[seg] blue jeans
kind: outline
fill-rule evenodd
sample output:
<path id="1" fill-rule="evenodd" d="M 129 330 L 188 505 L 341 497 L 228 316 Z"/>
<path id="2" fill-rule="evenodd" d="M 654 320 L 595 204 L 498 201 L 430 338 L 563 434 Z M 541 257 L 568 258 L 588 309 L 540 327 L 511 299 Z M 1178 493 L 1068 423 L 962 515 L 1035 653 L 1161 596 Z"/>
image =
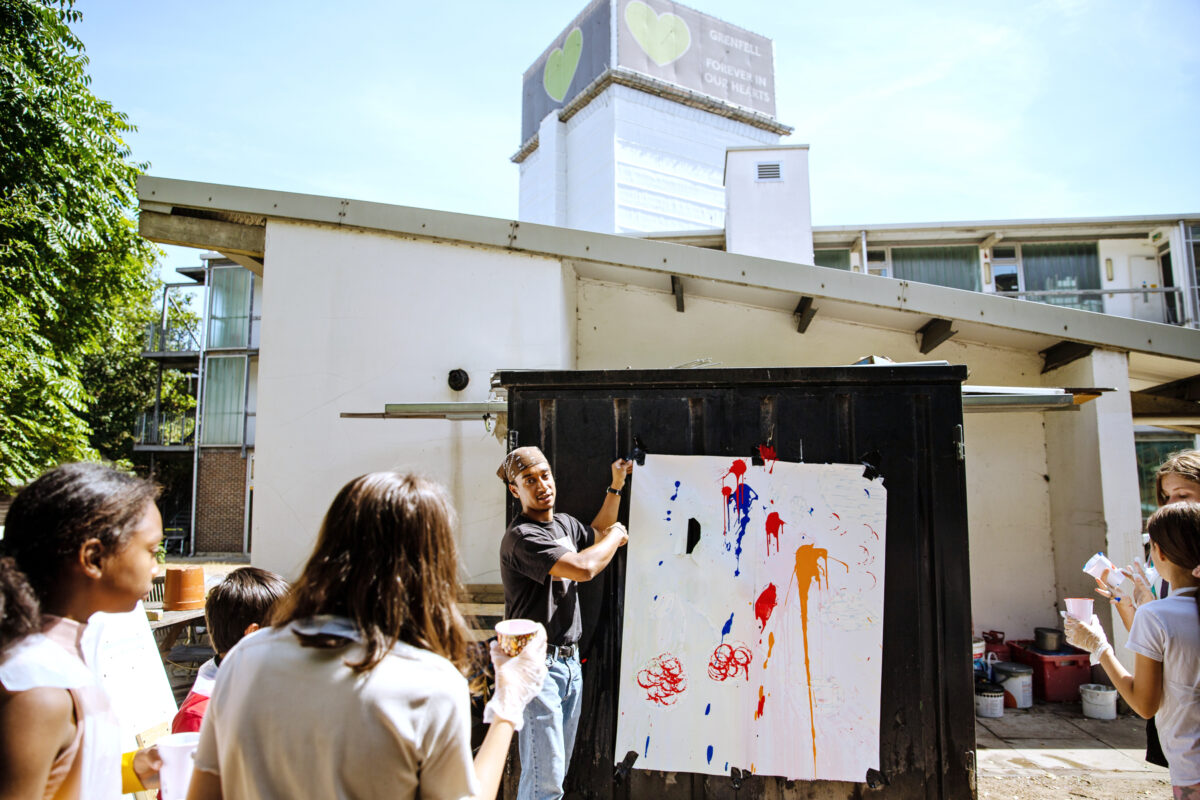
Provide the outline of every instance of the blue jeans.
<path id="1" fill-rule="evenodd" d="M 563 785 L 573 749 L 581 709 L 582 691 L 582 674 L 578 651 L 570 659 L 547 656 L 548 674 L 538 695 L 525 707 L 523 727 L 518 735 L 521 766 L 517 800 L 556 800 L 563 796 Z"/>

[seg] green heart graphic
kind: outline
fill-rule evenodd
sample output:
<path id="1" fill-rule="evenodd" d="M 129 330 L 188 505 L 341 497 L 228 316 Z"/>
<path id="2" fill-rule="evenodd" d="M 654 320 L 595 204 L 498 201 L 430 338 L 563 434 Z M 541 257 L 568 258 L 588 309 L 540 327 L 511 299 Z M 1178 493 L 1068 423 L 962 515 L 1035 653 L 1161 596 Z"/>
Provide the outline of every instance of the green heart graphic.
<path id="1" fill-rule="evenodd" d="M 625 7 L 625 22 L 631 34 L 648 56 L 660 66 L 664 66 L 678 59 L 686 53 L 690 45 L 690 33 L 686 23 L 681 17 L 669 12 L 658 14 L 650 7 L 639 0 L 634 0 Z"/>
<path id="2" fill-rule="evenodd" d="M 575 28 L 566 37 L 563 48 L 554 50 L 548 55 L 543 74 L 543 85 L 548 95 L 556 101 L 562 102 L 577 70 L 582 48 L 583 38 L 580 28 Z"/>

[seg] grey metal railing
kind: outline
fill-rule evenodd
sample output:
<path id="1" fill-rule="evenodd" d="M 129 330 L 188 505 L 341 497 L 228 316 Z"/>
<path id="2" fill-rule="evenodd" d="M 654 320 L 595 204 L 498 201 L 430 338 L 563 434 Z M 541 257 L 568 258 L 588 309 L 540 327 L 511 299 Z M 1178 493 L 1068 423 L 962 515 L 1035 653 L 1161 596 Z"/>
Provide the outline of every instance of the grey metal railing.
<path id="1" fill-rule="evenodd" d="M 145 338 L 145 350 L 149 352 L 196 352 L 200 350 L 199 325 L 171 325 L 163 326 L 156 323 L 150 323 L 146 325 Z"/>
<path id="2" fill-rule="evenodd" d="M 156 417 L 153 412 L 145 412 L 140 416 L 135 442 L 140 445 L 173 446 L 194 445 L 195 417 L 192 413 L 161 414 Z"/>

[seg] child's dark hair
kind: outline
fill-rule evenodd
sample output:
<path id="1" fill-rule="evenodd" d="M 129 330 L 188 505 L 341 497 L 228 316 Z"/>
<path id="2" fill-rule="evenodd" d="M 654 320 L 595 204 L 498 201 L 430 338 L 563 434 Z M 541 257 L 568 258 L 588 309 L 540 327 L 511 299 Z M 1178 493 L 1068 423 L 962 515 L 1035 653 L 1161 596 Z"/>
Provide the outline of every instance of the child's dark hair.
<path id="1" fill-rule="evenodd" d="M 1158 546 L 1163 556 L 1177 566 L 1193 573 L 1200 564 L 1200 502 L 1178 502 L 1160 507 L 1149 519 L 1147 525 L 1151 542 Z M 1196 598 L 1198 614 L 1200 614 L 1200 591 Z"/>
<path id="2" fill-rule="evenodd" d="M 13 501 L 6 518 L 4 538 L 0 543 L 5 558 L 0 559 L 0 651 L 41 627 L 41 611 L 66 565 L 77 556 L 82 545 L 89 539 L 98 539 L 107 552 L 123 548 L 150 503 L 157 497 L 158 489 L 153 483 L 97 463 L 72 463 L 57 467 L 45 473 L 22 490 Z"/>
<path id="3" fill-rule="evenodd" d="M 254 567 L 242 567 L 231 572 L 208 593 L 205 608 L 206 623 L 213 646 L 218 654 L 225 655 L 243 636 L 246 628 L 252 624 L 268 625 L 272 606 L 289 591 L 286 581 L 276 573 Z"/>

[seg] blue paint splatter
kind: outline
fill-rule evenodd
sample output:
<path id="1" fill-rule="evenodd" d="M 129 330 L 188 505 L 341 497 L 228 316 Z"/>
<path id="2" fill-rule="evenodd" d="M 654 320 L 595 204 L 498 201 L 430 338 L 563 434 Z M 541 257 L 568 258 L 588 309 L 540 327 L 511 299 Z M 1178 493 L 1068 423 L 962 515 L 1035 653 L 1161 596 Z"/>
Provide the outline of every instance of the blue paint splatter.
<path id="1" fill-rule="evenodd" d="M 650 740 L 650 736 L 647 736 L 646 739 L 644 753 L 644 757 L 648 756 L 648 749 Z"/>
<path id="2" fill-rule="evenodd" d="M 664 563 L 661 559 L 658 563 L 659 567 L 660 566 Z"/>
<path id="3" fill-rule="evenodd" d="M 814 507 L 810 507 L 808 511 L 809 514 L 812 515 L 814 511 Z"/>
<path id="4" fill-rule="evenodd" d="M 679 481 L 675 481 L 675 493 L 669 499 L 673 501 L 677 499 L 681 482 Z"/>
<path id="5" fill-rule="evenodd" d="M 656 601 L 658 599 L 658 595 L 654 595 L 654 600 Z"/>
<path id="6" fill-rule="evenodd" d="M 667 510 L 665 519 L 663 520 L 670 522 L 671 520 L 671 511 Z"/>
<path id="7" fill-rule="evenodd" d="M 864 488 L 864 491 L 869 499 L 870 495 L 870 494 L 868 489 Z"/>
<path id="8" fill-rule="evenodd" d="M 731 613 L 729 618 L 724 625 L 722 629 L 721 637 L 723 642 L 725 636 L 731 632 L 734 613 Z"/>
<path id="9" fill-rule="evenodd" d="M 725 762 L 725 771 L 728 771 L 729 767 L 729 762 Z"/>
<path id="10" fill-rule="evenodd" d="M 711 763 L 713 755 L 714 750 L 712 745 L 707 746 L 707 763 Z"/>
<path id="11" fill-rule="evenodd" d="M 752 501 L 761 499 L 747 483 L 740 483 L 726 500 L 727 505 L 733 505 L 738 516 L 735 557 L 736 555 L 735 577 L 740 575 L 740 556 L 742 552 L 742 541 L 745 535 L 747 527 L 750 521 L 750 514 L 752 507 Z M 727 516 L 730 510 L 726 508 Z M 730 549 L 728 543 L 726 549 Z"/>
<path id="12" fill-rule="evenodd" d="M 705 715 L 709 715 L 711 708 L 711 704 L 707 704 L 706 706 Z"/>

